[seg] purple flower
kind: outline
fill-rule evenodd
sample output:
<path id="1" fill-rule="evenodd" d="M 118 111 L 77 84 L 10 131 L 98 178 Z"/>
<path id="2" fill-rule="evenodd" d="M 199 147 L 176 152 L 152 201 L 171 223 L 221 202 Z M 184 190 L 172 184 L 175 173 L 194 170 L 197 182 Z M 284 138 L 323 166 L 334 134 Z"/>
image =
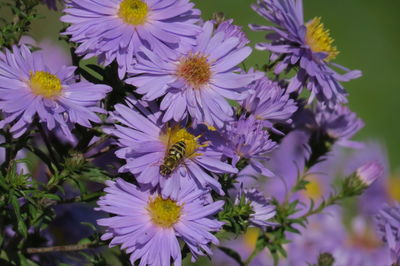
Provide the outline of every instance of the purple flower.
<path id="1" fill-rule="evenodd" d="M 277 147 L 277 144 L 269 138 L 269 134 L 263 127 L 263 123 L 252 116 L 247 117 L 243 116 L 237 121 L 231 122 L 226 125 L 225 129 L 222 130 L 222 135 L 225 141 L 223 148 L 223 152 L 227 157 L 232 158 L 232 165 L 237 165 L 240 159 L 246 160 L 248 164 L 238 175 L 241 176 L 255 176 L 262 175 L 271 177 L 275 175 L 263 165 L 269 158 L 265 155 Z"/>
<path id="2" fill-rule="evenodd" d="M 275 73 L 279 74 L 292 68 L 296 67 L 300 68 L 298 72 L 290 81 L 288 88 L 289 92 L 300 91 L 304 85 L 311 92 L 310 101 L 315 97 L 320 101 L 328 102 L 330 107 L 338 103 L 342 103 L 347 102 L 346 96 L 347 94 L 340 82 L 348 81 L 357 78 L 361 76 L 361 71 L 351 71 L 344 67 L 330 62 L 336 57 L 338 53 L 337 49 L 333 45 L 333 39 L 329 36 L 329 31 L 325 29 L 319 18 L 315 18 L 306 23 L 304 22 L 303 13 L 303 5 L 302 0 L 258 0 L 257 5 L 253 5 L 253 9 L 260 15 L 277 25 L 275 26 L 270 26 L 250 25 L 251 29 L 257 31 L 268 31 L 267 37 L 272 43 L 260 43 L 256 45 L 256 49 L 261 50 L 268 50 L 272 52 L 271 60 L 280 60 L 275 67 Z M 345 72 L 343 75 L 338 73 L 331 67 L 335 67 Z"/>
<path id="3" fill-rule="evenodd" d="M 250 43 L 250 42 L 246 35 L 242 30 L 242 27 L 233 24 L 233 19 L 229 19 L 229 20 L 224 21 L 219 24 L 216 30 L 216 32 L 222 31 L 224 34 L 225 39 L 228 39 L 232 37 L 237 38 L 239 38 L 240 41 L 238 47 L 239 48 L 243 47 Z"/>
<path id="4" fill-rule="evenodd" d="M 376 265 L 389 265 L 388 257 L 388 253 L 382 245 L 374 231 L 366 218 L 361 216 L 355 217 L 351 220 L 350 230 L 346 229 L 342 220 L 343 218 L 340 209 L 332 206 L 327 209 L 323 213 L 310 217 L 307 228 L 301 230 L 301 235 L 297 234 L 290 234 L 288 238 L 292 241 L 288 246 L 288 265 L 298 265 L 315 264 L 319 254 L 326 252 L 332 254 L 335 260 L 334 265 L 342 266 L 353 265 L 373 266 Z"/>
<path id="5" fill-rule="evenodd" d="M 389 205 L 384 206 L 377 216 L 376 219 L 378 231 L 390 249 L 391 257 L 393 265 L 398 265 L 400 262 L 400 206 L 398 203 L 393 206 L 387 206 Z"/>
<path id="6" fill-rule="evenodd" d="M 277 178 L 269 178 L 266 186 L 265 186 L 267 194 L 272 196 L 281 201 L 285 199 L 288 192 L 297 182 L 299 175 L 303 174 L 302 168 L 304 169 L 306 160 L 310 157 L 310 148 L 308 144 L 310 137 L 308 133 L 300 130 L 294 130 L 285 136 L 280 143 L 278 148 L 273 151 L 270 156 L 270 160 L 266 163 L 266 167 L 272 171 Z"/>
<path id="7" fill-rule="evenodd" d="M 32 37 L 24 35 L 26 36 L 22 36 L 19 42 L 19 45 L 25 45 L 29 47 L 36 47 L 41 49 L 34 53 L 41 53 L 43 58 L 44 64 L 50 69 L 57 71 L 61 68 L 66 65 L 72 65 L 71 55 L 65 51 L 63 47 L 59 46 L 53 41 L 49 39 L 45 39 L 40 41 L 41 42 L 36 42 Z M 52 55 L 50 56 L 47 55 Z"/>
<path id="8" fill-rule="evenodd" d="M 342 224 L 341 218 L 342 218 L 340 211 L 336 208 L 329 207 L 324 213 L 316 215 L 310 217 L 306 228 L 300 228 L 301 234 L 288 233 L 288 237 L 291 242 L 287 247 L 288 255 L 287 261 L 285 265 L 304 265 L 316 263 L 316 261 L 320 253 L 327 252 L 333 253 L 339 247 L 344 243 L 346 236 L 346 231 Z"/>
<path id="9" fill-rule="evenodd" d="M 375 161 L 371 161 L 359 167 L 356 172 L 357 177 L 362 181 L 362 183 L 366 185 L 366 186 L 370 186 L 375 180 L 382 177 L 384 172 L 383 167 L 379 162 Z"/>
<path id="10" fill-rule="evenodd" d="M 249 203 L 253 213 L 250 215 L 249 220 L 250 224 L 256 227 L 258 227 L 264 230 L 266 229 L 266 227 L 276 226 L 277 224 L 269 221 L 276 215 L 275 207 L 271 204 L 270 200 L 266 198 L 258 191 L 254 188 L 248 189 L 243 189 L 242 186 L 235 200 L 235 204 L 239 204 L 241 197 L 245 197 L 245 203 Z"/>
<path id="11" fill-rule="evenodd" d="M 161 57 L 155 53 L 145 48 L 138 55 L 138 64 L 128 71 L 132 74 L 142 74 L 128 79 L 125 81 L 139 88 L 135 91 L 144 95 L 143 99 L 150 101 L 164 96 L 161 102 L 161 110 L 165 111 L 163 122 L 173 120 L 178 122 L 190 116 L 195 124 L 205 122 L 212 126 L 222 127 L 226 121 L 232 120 L 233 109 L 226 99 L 239 100 L 246 98 L 247 85 L 251 83 L 258 75 L 253 73 L 245 74 L 238 74 L 239 70 L 236 66 L 249 56 L 252 48 L 246 47 L 241 47 L 241 41 L 239 37 L 231 37 L 223 31 L 218 31 L 213 34 L 213 23 L 209 21 L 204 24 L 202 33 L 198 35 L 195 46 L 184 49 L 175 55 Z"/>
<path id="12" fill-rule="evenodd" d="M 221 194 L 223 193 L 221 186 L 217 180 L 207 173 L 209 171 L 213 173 L 237 173 L 236 169 L 220 160 L 222 153 L 216 151 L 209 142 L 201 142 L 201 134 L 196 134 L 196 131 L 178 124 L 174 125 L 164 125 L 160 120 L 161 112 L 150 102 L 149 109 L 145 108 L 145 102 L 139 102 L 131 98 L 128 102 L 129 107 L 119 104 L 115 106 L 115 111 L 113 118 L 123 125 L 115 125 L 115 129 L 111 129 L 107 132 L 117 136 L 120 148 L 116 153 L 117 157 L 121 158 L 126 160 L 126 164 L 119 170 L 122 172 L 130 172 L 135 175 L 139 183 L 155 186 L 160 185 L 164 197 L 178 194 L 181 186 L 181 179 L 188 179 L 195 182 L 200 188 L 210 187 Z"/>
<path id="13" fill-rule="evenodd" d="M 178 239 L 183 240 L 189 248 L 192 254 L 192 263 L 199 256 L 207 254 L 211 255 L 211 251 L 208 245 L 211 243 L 218 244 L 218 239 L 209 232 L 221 230 L 223 223 L 213 219 L 212 215 L 218 212 L 223 206 L 223 200 L 211 203 L 205 202 L 203 198 L 206 192 L 195 188 L 188 183 L 180 191 L 176 198 L 163 199 L 157 192 L 144 191 L 131 184 L 117 178 L 116 182 L 107 181 L 106 195 L 98 200 L 98 209 L 116 215 L 112 217 L 98 220 L 99 225 L 108 227 L 106 232 L 101 239 L 106 240 L 111 239 L 110 247 L 119 245 L 129 254 L 132 265 L 140 258 L 140 265 L 170 265 L 171 257 L 174 265 L 181 265 L 181 250 Z"/>
<path id="14" fill-rule="evenodd" d="M 187 0 L 173 0 L 169 1 L 155 0 L 68 0 L 64 11 L 66 14 L 60 19 L 64 22 L 73 24 L 64 33 L 72 36 L 71 40 L 80 44 L 76 51 L 78 55 L 86 55 L 85 58 L 97 56 L 102 64 L 109 65 L 115 58 L 118 63 L 118 71 L 120 79 L 124 78 L 127 68 L 134 63 L 140 47 L 144 46 L 163 56 L 171 56 L 175 53 L 174 49 L 184 49 L 194 43 L 194 36 L 200 33 L 201 28 L 194 24 L 199 20 L 199 10 L 193 9 L 194 5 Z"/>
<path id="15" fill-rule="evenodd" d="M 87 82 L 83 82 L 75 83 L 74 76 L 75 67 L 69 67 L 65 66 L 61 68 L 56 72 L 46 66 L 43 62 L 42 53 L 31 53 L 27 47 L 23 45 L 19 48 L 14 46 L 12 52 L 6 50 L 4 54 L 0 52 L 0 109 L 4 118 L 0 122 L 0 128 L 12 124 L 10 131 L 15 138 L 21 136 L 33 122 L 35 116 L 38 115 L 39 122 L 46 123 L 49 131 L 59 127 L 67 137 L 72 139 L 72 135 L 69 127 L 75 123 L 79 124 L 85 127 L 91 127 L 91 122 L 100 123 L 101 121 L 95 112 L 104 112 L 104 110 L 98 107 L 99 101 L 105 97 L 106 93 L 112 89 L 108 86 L 104 85 L 97 85 Z"/>
<path id="16" fill-rule="evenodd" d="M 363 146 L 358 143 L 350 140 L 360 129 L 364 127 L 364 122 L 354 113 L 346 106 L 338 105 L 335 106 L 334 109 L 328 109 L 324 104 L 319 104 L 315 112 L 315 119 L 318 126 L 324 131 L 332 138 L 336 140 L 338 144 L 347 147 L 351 147 L 355 148 Z"/>
<path id="17" fill-rule="evenodd" d="M 242 103 L 243 108 L 249 113 L 255 116 L 258 120 L 262 120 L 265 127 L 272 128 L 274 123 L 291 123 L 291 117 L 297 109 L 296 104 L 293 99 L 289 99 L 289 94 L 276 82 L 271 81 L 266 77 L 264 77 L 252 83 L 249 87 L 253 92 Z"/>

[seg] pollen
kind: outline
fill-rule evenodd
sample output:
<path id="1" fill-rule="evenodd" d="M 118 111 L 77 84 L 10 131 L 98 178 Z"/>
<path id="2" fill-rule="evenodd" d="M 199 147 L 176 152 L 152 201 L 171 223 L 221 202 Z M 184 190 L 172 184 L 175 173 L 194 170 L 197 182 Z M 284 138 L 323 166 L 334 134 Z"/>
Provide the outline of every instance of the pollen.
<path id="1" fill-rule="evenodd" d="M 310 47 L 312 51 L 317 53 L 322 52 L 327 53 L 328 56 L 324 59 L 327 61 L 333 60 L 340 53 L 337 49 L 333 44 L 334 40 L 330 36 L 329 30 L 325 29 L 324 26 L 321 22 L 321 18 L 317 17 L 306 24 L 307 31 L 306 36 L 306 42 Z"/>
<path id="2" fill-rule="evenodd" d="M 186 57 L 181 58 L 176 71 L 176 75 L 184 79 L 189 85 L 195 89 L 200 89 L 210 81 L 212 73 L 210 64 L 208 62 L 207 57 L 199 54 L 192 54 Z"/>
<path id="3" fill-rule="evenodd" d="M 29 85 L 31 89 L 34 94 L 42 96 L 46 98 L 52 98 L 59 95 L 62 89 L 62 86 L 61 81 L 57 76 L 52 74 L 45 71 L 38 71 L 36 72 L 31 72 L 30 74 L 30 78 Z"/>
<path id="4" fill-rule="evenodd" d="M 148 13 L 148 6 L 144 1 L 138 0 L 123 0 L 120 5 L 118 13 L 119 18 L 121 18 L 125 23 L 130 24 L 135 26 L 142 25 L 147 21 Z"/>
<path id="5" fill-rule="evenodd" d="M 167 128 L 166 132 L 160 136 L 161 141 L 166 145 L 168 151 L 174 144 L 182 140 L 185 144 L 185 155 L 184 153 L 185 158 L 195 157 L 200 155 L 202 154 L 196 152 L 199 148 L 204 147 L 205 147 L 209 144 L 206 143 L 200 144 L 199 139 L 202 135 L 196 136 L 190 133 L 184 128 L 178 127 L 180 126 L 176 126 L 171 128 Z"/>
<path id="6" fill-rule="evenodd" d="M 174 201 L 170 199 L 164 199 L 159 196 L 153 199 L 150 198 L 148 203 L 147 210 L 150 216 L 153 223 L 161 227 L 165 228 L 169 228 L 179 221 L 180 216 L 181 218 L 182 207 Z"/>

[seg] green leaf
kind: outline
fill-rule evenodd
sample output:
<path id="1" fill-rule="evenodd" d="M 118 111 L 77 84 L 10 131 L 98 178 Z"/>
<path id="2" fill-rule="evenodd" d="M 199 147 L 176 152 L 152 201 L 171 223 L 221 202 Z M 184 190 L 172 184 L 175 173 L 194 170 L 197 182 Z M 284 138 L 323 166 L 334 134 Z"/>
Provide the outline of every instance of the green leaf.
<path id="1" fill-rule="evenodd" d="M 38 264 L 27 258 L 20 252 L 18 254 L 19 263 L 21 263 L 18 265 L 23 266 L 39 266 Z"/>
<path id="2" fill-rule="evenodd" d="M 43 195 L 43 197 L 57 201 L 60 201 L 61 200 L 60 196 L 56 194 L 51 194 L 47 193 Z"/>
<path id="3" fill-rule="evenodd" d="M 28 234 L 27 228 L 24 222 L 24 220 L 22 216 L 21 215 L 20 208 L 20 204 L 17 197 L 16 198 L 15 194 L 11 194 L 9 198 L 10 203 L 13 208 L 14 213 L 17 220 L 17 228 L 18 232 L 26 238 Z M 13 193 L 13 191 L 9 192 L 12 193 Z"/>
<path id="4" fill-rule="evenodd" d="M 81 222 L 80 224 L 84 225 L 90 228 L 95 232 L 97 231 L 97 229 L 92 223 L 86 222 Z M 82 238 L 81 242 L 83 240 Z M 90 243 L 90 240 L 89 241 Z"/>

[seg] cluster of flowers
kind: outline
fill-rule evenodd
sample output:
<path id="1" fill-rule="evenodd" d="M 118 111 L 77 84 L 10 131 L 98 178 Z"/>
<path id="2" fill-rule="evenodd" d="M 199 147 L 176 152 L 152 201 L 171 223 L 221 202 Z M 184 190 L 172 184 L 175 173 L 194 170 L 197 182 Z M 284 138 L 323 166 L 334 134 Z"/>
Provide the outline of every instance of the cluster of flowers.
<path id="1" fill-rule="evenodd" d="M 304 163 L 311 160 L 308 140 L 312 137 L 353 148 L 361 145 L 350 140 L 355 133 L 363 127 L 363 123 L 345 104 L 347 94 L 341 83 L 359 77 L 361 71 L 352 71 L 331 62 L 338 53 L 328 32 L 318 18 L 304 22 L 302 0 L 260 0 L 253 7 L 257 13 L 272 22 L 274 26 L 250 25 L 251 30 L 267 32 L 268 43 L 256 44 L 256 50 L 269 50 L 274 79 L 268 78 L 264 72 L 252 69 L 246 71 L 238 67 L 252 52 L 247 38 L 241 29 L 230 20 L 220 21 L 202 21 L 200 13 L 189 0 L 66 0 L 62 21 L 71 24 L 64 33 L 77 45 L 76 54 L 85 58 L 97 57 L 102 66 L 117 62 L 119 79 L 132 86 L 132 94 L 113 106 L 113 110 L 105 110 L 102 102 L 113 89 L 108 85 L 92 83 L 75 74 L 76 66 L 49 67 L 40 51 L 32 52 L 24 44 L 0 54 L 0 108 L 2 116 L 0 128 L 8 128 L 16 139 L 26 134 L 35 122 L 43 123 L 49 131 L 59 130 L 64 137 L 73 142 L 75 124 L 90 128 L 93 123 L 103 124 L 98 114 L 105 114 L 109 126 L 104 126 L 103 131 L 117 140 L 118 150 L 114 154 L 125 162 L 118 172 L 131 174 L 131 181 L 120 178 L 106 182 L 105 195 L 98 200 L 99 210 L 109 213 L 113 216 L 98 220 L 98 224 L 107 228 L 101 240 L 110 240 L 110 246 L 120 245 L 129 254 L 132 265 L 140 259 L 140 265 L 181 265 L 181 249 L 178 239 L 183 241 L 191 252 L 193 261 L 199 256 L 211 255 L 210 243 L 218 244 L 218 240 L 212 232 L 219 232 L 225 224 L 214 217 L 225 204 L 219 197 L 230 193 L 220 183 L 221 176 L 233 179 L 242 184 L 233 189 L 237 204 L 243 197 L 251 208 L 250 224 L 263 230 L 279 225 L 271 221 L 276 213 L 271 201 L 251 186 L 259 186 L 260 175 L 275 180 L 287 179 L 296 173 L 289 167 L 296 157 L 296 170 L 305 168 Z M 400 259 L 399 207 L 386 207 L 378 218 L 383 237 L 391 248 L 393 260 Z M 361 185 L 368 186 L 382 175 L 382 165 L 376 161 L 371 161 L 353 168 Z M 300 98 L 303 87 L 309 91 L 308 101 Z M 283 197 L 285 193 L 268 192 L 276 198 Z M 334 68 L 345 73 L 340 74 Z"/>

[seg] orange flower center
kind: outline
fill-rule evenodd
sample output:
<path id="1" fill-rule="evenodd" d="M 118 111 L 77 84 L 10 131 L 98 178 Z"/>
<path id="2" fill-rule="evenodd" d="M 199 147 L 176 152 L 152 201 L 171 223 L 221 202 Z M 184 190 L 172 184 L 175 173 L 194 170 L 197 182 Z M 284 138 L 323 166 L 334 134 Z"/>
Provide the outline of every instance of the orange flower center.
<path id="1" fill-rule="evenodd" d="M 196 89 L 199 89 L 205 85 L 210 81 L 212 73 L 211 71 L 211 67 L 207 60 L 207 57 L 199 54 L 195 54 L 182 58 L 180 61 L 177 68 L 176 75 L 182 78 L 191 86 Z"/>

